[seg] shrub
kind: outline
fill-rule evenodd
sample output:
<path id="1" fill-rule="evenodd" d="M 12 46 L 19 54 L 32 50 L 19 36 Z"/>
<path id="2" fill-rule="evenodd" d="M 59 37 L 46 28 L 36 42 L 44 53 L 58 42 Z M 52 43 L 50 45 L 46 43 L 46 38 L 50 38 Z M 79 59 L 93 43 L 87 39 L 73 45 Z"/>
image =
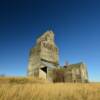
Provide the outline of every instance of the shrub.
<path id="1" fill-rule="evenodd" d="M 58 68 L 60 69 L 53 69 L 52 74 L 53 82 L 65 82 L 65 72 L 63 68 Z"/>

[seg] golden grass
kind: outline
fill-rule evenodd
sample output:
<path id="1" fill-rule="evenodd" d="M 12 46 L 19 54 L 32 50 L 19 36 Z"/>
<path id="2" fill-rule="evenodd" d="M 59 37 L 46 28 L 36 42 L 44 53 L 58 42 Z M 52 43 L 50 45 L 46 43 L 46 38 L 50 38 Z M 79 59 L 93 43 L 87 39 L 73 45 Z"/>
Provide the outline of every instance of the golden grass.
<path id="1" fill-rule="evenodd" d="M 74 83 L 76 84 L 70 83 L 55 83 L 57 84 L 50 83 L 46 83 L 42 84 L 38 82 L 39 83 L 31 83 L 17 84 L 19 83 L 15 84 L 10 83 L 4 84 L 0 84 L 0 100 L 100 100 L 100 84 L 93 84 L 95 83 L 87 84 L 82 84 Z"/>
<path id="2" fill-rule="evenodd" d="M 12 83 L 16 84 L 20 84 L 33 83 L 46 83 L 48 81 L 38 78 L 34 78 L 34 79 L 30 77 L 0 77 L 0 84 L 6 84 L 4 83 L 9 84 L 7 83 L 14 84 Z"/>

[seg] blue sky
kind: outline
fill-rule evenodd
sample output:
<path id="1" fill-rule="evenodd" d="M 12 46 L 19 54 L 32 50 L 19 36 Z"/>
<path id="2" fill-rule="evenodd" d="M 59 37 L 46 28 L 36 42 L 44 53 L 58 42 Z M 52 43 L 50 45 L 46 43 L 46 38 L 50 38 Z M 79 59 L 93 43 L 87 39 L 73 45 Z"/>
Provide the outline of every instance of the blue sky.
<path id="1" fill-rule="evenodd" d="M 89 75 L 89 79 L 92 81 L 100 81 L 100 72 L 99 74 L 100 66 L 100 1 L 98 0 L 1 0 L 0 3 L 0 74 L 4 74 L 10 76 L 26 76 L 27 71 L 28 61 L 29 52 L 30 48 L 34 46 L 36 42 L 37 37 L 38 37 L 46 31 L 49 30 L 53 30 L 55 34 L 55 39 L 56 43 L 59 48 L 60 60 L 60 65 L 64 65 L 65 61 L 67 61 L 71 64 L 72 63 L 77 63 L 82 61 L 87 64 Z"/>

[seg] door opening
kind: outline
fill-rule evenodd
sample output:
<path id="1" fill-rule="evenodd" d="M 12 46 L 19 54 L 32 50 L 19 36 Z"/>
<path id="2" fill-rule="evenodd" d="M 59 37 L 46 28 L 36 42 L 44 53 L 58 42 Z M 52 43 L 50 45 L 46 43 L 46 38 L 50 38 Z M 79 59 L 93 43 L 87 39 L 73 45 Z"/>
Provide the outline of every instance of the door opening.
<path id="1" fill-rule="evenodd" d="M 47 67 L 43 67 L 43 68 L 40 69 L 47 74 Z"/>

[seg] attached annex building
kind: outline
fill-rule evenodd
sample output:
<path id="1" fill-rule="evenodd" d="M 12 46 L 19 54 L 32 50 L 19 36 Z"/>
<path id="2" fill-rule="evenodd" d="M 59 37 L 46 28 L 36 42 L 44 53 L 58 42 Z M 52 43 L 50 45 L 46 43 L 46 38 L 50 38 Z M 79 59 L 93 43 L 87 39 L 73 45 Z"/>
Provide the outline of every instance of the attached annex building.
<path id="1" fill-rule="evenodd" d="M 54 68 L 60 68 L 59 63 L 59 52 L 57 47 L 54 41 L 54 33 L 52 31 L 49 31 L 45 32 L 42 36 L 37 39 L 36 46 L 32 48 L 31 48 L 29 56 L 28 74 L 28 76 L 37 77 L 45 79 L 52 81 L 52 77 L 50 75 L 50 71 L 51 73 Z M 80 64 L 74 64 L 66 66 L 68 67 L 64 66 L 64 67 L 66 71 L 66 82 L 84 82 L 88 80 L 88 75 L 86 67 L 83 63 L 78 63 Z"/>

